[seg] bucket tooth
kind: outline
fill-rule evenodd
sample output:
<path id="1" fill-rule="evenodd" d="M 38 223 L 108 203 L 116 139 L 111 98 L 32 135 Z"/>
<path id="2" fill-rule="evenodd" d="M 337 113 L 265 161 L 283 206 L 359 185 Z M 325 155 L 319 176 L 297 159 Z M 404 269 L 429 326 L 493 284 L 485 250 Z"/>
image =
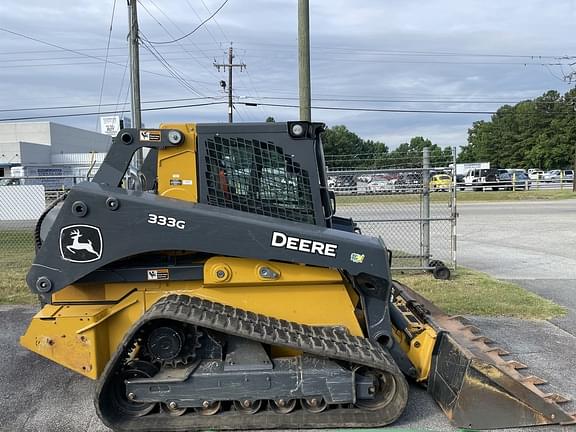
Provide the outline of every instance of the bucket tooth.
<path id="1" fill-rule="evenodd" d="M 555 393 L 549 393 L 544 395 L 544 398 L 555 403 L 560 404 L 571 402 L 571 399 L 559 394 Z"/>
<path id="2" fill-rule="evenodd" d="M 496 343 L 495 342 L 495 341 L 486 336 L 482 335 L 481 335 L 470 338 L 474 342 L 476 342 L 483 343 L 488 345 Z"/>
<path id="3" fill-rule="evenodd" d="M 526 369 L 527 367 L 526 365 L 516 360 L 511 360 L 506 362 L 507 365 L 517 370 L 522 369 Z"/>
<path id="4" fill-rule="evenodd" d="M 447 319 L 454 321 L 457 321 L 464 325 L 468 325 L 471 324 L 471 321 L 467 318 L 463 316 L 459 315 L 453 315 L 455 316 L 451 316 Z"/>
<path id="5" fill-rule="evenodd" d="M 471 332 L 473 334 L 477 335 L 482 332 L 481 331 L 479 328 L 471 324 L 469 324 L 462 327 L 462 330 Z"/>
<path id="6" fill-rule="evenodd" d="M 505 356 L 510 355 L 510 352 L 507 351 L 500 347 L 491 347 L 483 351 L 486 353 L 495 353 L 499 355 L 500 356 Z"/>
<path id="7" fill-rule="evenodd" d="M 541 385 L 549 383 L 545 380 L 539 377 L 532 375 L 522 378 L 522 382 L 528 385 Z"/>

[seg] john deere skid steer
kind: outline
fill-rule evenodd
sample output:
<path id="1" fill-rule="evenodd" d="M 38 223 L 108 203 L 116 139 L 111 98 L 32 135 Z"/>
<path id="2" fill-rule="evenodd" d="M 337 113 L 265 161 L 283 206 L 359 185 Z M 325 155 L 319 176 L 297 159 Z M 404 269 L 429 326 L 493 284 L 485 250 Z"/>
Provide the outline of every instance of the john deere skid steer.
<path id="1" fill-rule="evenodd" d="M 516 372 L 523 365 L 500 358 L 502 352 L 463 319 L 447 316 L 406 287 L 390 281 L 390 254 L 381 240 L 361 235 L 352 220 L 336 217 L 334 195 L 328 190 L 320 137 L 322 123 L 290 122 L 257 124 L 167 124 L 158 129 L 125 129 L 120 132 L 93 181 L 77 185 L 43 214 L 36 227 L 37 254 L 26 281 L 44 305 L 20 340 L 25 347 L 98 382 L 95 407 L 103 423 L 116 430 L 143 431 L 357 427 L 374 427 L 390 424 L 402 415 L 408 399 L 408 380 L 423 384 L 455 424 L 469 429 L 575 422 L 575 418 L 559 407 L 563 397 L 538 390 L 542 380 Z M 121 187 L 134 152 L 144 147 L 149 149 L 137 191 Z"/>

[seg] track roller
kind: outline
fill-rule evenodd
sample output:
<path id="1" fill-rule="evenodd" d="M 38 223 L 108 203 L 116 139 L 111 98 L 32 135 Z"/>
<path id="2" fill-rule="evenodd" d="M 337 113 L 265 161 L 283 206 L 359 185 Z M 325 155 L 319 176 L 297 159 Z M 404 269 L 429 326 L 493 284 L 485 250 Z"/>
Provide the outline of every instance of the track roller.
<path id="1" fill-rule="evenodd" d="M 277 413 L 282 414 L 287 414 L 293 411 L 296 407 L 297 403 L 297 399 L 279 399 L 270 401 L 269 405 L 272 410 Z"/>
<path id="2" fill-rule="evenodd" d="M 313 413 L 319 413 L 325 410 L 328 406 L 326 402 L 323 398 L 319 397 L 312 397 L 310 398 L 306 398 L 301 400 L 303 408 Z"/>
<path id="3" fill-rule="evenodd" d="M 205 416 L 209 416 L 217 414 L 220 411 L 221 407 L 221 402 L 219 401 L 204 401 L 202 405 L 202 407 L 198 408 L 195 409 L 198 414 Z"/>
<path id="4" fill-rule="evenodd" d="M 186 409 L 187 408 L 183 407 L 182 408 L 178 407 L 177 403 L 173 401 L 170 402 L 164 405 L 164 403 L 160 404 L 161 410 L 161 411 L 173 416 L 180 416 L 186 413 Z"/>
<path id="5" fill-rule="evenodd" d="M 262 400 L 250 400 L 246 399 L 239 401 L 234 401 L 234 406 L 237 411 L 244 414 L 249 414 L 249 415 L 257 413 L 261 409 L 262 405 Z"/>

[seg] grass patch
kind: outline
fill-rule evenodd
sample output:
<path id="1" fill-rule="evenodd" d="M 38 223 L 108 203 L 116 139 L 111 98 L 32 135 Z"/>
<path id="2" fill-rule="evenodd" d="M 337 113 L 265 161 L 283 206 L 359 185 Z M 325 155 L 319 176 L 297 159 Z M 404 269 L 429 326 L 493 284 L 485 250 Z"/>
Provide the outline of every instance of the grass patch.
<path id="1" fill-rule="evenodd" d="M 450 314 L 465 314 L 495 316 L 506 316 L 530 319 L 548 319 L 566 314 L 565 309 L 514 284 L 497 280 L 483 273 L 459 267 L 452 280 L 446 281 L 435 280 L 430 273 L 394 272 L 395 278 L 412 288 Z M 0 269 L 2 276 L 0 280 L 0 304 L 34 304 L 38 301 L 36 296 L 29 291 L 25 279 L 34 256 L 33 233 L 28 230 L 0 231 Z"/>
<path id="2" fill-rule="evenodd" d="M 395 279 L 418 292 L 448 314 L 463 314 L 489 316 L 502 316 L 526 319 L 549 319 L 567 314 L 566 309 L 552 302 L 526 290 L 515 284 L 495 279 L 484 273 L 459 267 L 452 279 L 447 281 L 437 280 L 429 273 L 407 274 L 394 274 Z"/>
<path id="3" fill-rule="evenodd" d="M 38 302 L 37 296 L 31 293 L 26 283 L 26 275 L 32 262 L 34 255 L 34 251 L 33 232 L 28 230 L 12 230 L 8 231 L 0 231 L 0 270 L 2 276 L 0 279 L 0 303 L 5 304 L 33 304 Z"/>
<path id="4" fill-rule="evenodd" d="M 457 202 L 505 201 L 551 200 L 576 199 L 576 193 L 566 189 L 564 190 L 540 190 L 518 191 L 488 191 L 484 192 L 462 191 L 457 193 Z M 337 207 L 358 204 L 383 203 L 419 203 L 421 199 L 419 194 L 392 194 L 388 195 L 370 195 L 336 196 Z M 431 202 L 440 202 L 445 203 L 449 202 L 451 196 L 446 192 L 434 192 L 430 194 Z"/>
<path id="5" fill-rule="evenodd" d="M 576 199 L 576 193 L 571 190 L 531 190 L 527 191 L 501 191 L 479 192 L 464 192 L 458 193 L 457 198 L 458 202 L 475 201 L 516 201 L 539 200 L 553 200 Z"/>

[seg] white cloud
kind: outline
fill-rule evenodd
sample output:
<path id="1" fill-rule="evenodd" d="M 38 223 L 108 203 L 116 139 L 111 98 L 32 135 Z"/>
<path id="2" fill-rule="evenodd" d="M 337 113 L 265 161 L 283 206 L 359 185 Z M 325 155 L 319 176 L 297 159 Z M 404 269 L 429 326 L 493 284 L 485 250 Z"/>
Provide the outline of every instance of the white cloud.
<path id="1" fill-rule="evenodd" d="M 574 0 L 509 0 L 501 2 L 440 0 L 380 1 L 312 0 L 311 5 L 312 76 L 313 104 L 327 106 L 480 111 L 495 110 L 500 104 L 483 104 L 479 99 L 510 102 L 536 96 L 551 88 L 564 92 L 570 87 L 557 78 L 571 69 L 537 64 L 560 62 L 546 58 L 460 56 L 449 53 L 532 55 L 573 55 L 573 23 L 576 17 Z M 237 54 L 236 61 L 246 61 L 248 70 L 234 75 L 237 96 L 286 97 L 298 98 L 297 52 L 297 6 L 294 0 L 230 0 L 213 21 L 179 44 L 156 46 L 194 90 L 204 96 L 222 97 L 219 80 L 227 77 L 212 66 L 213 61 L 221 62 L 228 43 L 232 40 Z M 104 63 L 0 31 L 0 100 L 4 109 L 98 103 Z M 2 27 L 97 57 L 103 57 L 113 1 L 72 0 L 28 1 L 4 0 L 0 6 Z M 472 122 L 487 115 L 377 113 L 336 111 L 313 111 L 313 119 L 331 124 L 344 124 L 363 137 L 382 140 L 393 147 L 415 135 L 423 135 L 441 144 L 462 145 Z M 182 34 L 194 28 L 208 13 L 200 2 L 180 0 L 142 0 L 139 13 L 142 32 L 151 40 L 163 41 Z M 118 2 L 109 58 L 121 66 L 108 64 L 103 97 L 103 103 L 124 102 L 126 79 L 122 80 L 126 58 L 126 2 Z M 144 100 L 173 99 L 198 96 L 195 92 L 178 83 L 149 52 L 142 49 L 142 94 Z M 226 121 L 226 106 L 219 106 L 144 113 L 144 120 L 149 126 L 164 121 Z M 236 120 L 262 121 L 270 114 L 280 121 L 298 116 L 297 108 L 263 107 L 245 107 L 238 104 Z M 96 124 L 95 118 L 77 117 L 57 121 L 93 129 Z M 262 102 L 296 105 L 297 99 L 261 99 Z M 204 0 L 212 12 L 221 4 L 221 0 Z M 1 112 L 3 118 L 20 116 L 23 112 Z M 454 99 L 475 101 L 466 105 L 449 101 Z M 444 100 L 436 103 L 412 102 L 406 100 Z M 32 111 L 25 114 L 41 114 L 45 111 Z M 354 102 L 336 99 L 362 99 Z M 154 19 L 149 16 L 144 7 L 154 15 Z M 420 51 L 417 56 L 406 51 Z"/>

